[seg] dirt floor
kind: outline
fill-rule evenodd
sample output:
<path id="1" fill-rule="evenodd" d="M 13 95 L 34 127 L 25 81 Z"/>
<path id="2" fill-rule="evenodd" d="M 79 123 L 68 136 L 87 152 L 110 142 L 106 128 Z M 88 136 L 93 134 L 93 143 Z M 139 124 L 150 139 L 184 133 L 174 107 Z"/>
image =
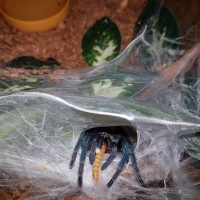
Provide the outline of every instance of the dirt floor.
<path id="1" fill-rule="evenodd" d="M 83 59 L 81 52 L 81 42 L 84 32 L 97 20 L 105 16 L 110 18 L 118 25 L 122 38 L 122 42 L 121 51 L 125 48 L 133 38 L 133 32 L 135 23 L 140 13 L 146 2 L 145 0 L 133 0 L 129 1 L 127 6 L 123 7 L 122 0 L 72 0 L 70 9 L 65 21 L 61 23 L 54 29 L 50 31 L 42 33 L 27 33 L 19 31 L 6 24 L 2 18 L 0 18 L 0 66 L 19 56 L 28 55 L 41 59 L 47 59 L 50 57 L 57 59 L 61 64 L 62 68 L 70 71 L 87 67 L 87 65 Z M 196 29 L 192 33 L 192 39 L 190 39 L 190 45 L 193 43 L 199 42 L 200 34 L 200 29 L 196 26 L 200 20 L 200 0 L 180 0 L 175 2 L 172 0 L 165 0 L 166 4 L 177 17 L 182 35 L 185 35 L 191 26 Z M 5 188 L 7 190 L 0 190 L 0 200 L 21 200 L 26 199 L 32 189 L 21 188 L 13 186 Z M 67 197 L 65 199 L 77 200 L 78 199 L 90 199 L 82 194 L 77 196 Z"/>

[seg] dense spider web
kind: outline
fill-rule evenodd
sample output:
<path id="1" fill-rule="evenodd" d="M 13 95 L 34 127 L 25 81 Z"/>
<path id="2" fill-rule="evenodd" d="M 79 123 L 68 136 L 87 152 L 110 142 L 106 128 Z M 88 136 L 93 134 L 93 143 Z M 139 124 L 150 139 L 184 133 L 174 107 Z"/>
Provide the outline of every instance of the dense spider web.
<path id="1" fill-rule="evenodd" d="M 189 174 L 198 174 L 198 168 L 194 168 L 194 158 L 183 156 L 183 152 L 187 151 L 189 147 L 198 149 L 199 141 L 196 134 L 200 129 L 199 106 L 198 101 L 199 93 L 198 76 L 192 77 L 187 84 L 182 76 L 178 82 L 174 82 L 169 88 L 163 84 L 159 85 L 162 89 L 143 101 L 134 98 L 141 90 L 149 85 L 154 78 L 158 76 L 154 71 L 160 60 L 150 54 L 144 50 L 147 46 L 145 31 L 133 41 L 122 54 L 112 61 L 89 71 L 79 72 L 72 77 L 61 77 L 61 82 L 54 86 L 36 89 L 33 91 L 7 94 L 3 94 L 0 98 L 0 157 L 1 187 L 5 188 L 13 185 L 17 187 L 32 187 L 32 191 L 26 199 L 52 199 L 61 198 L 82 192 L 95 199 L 117 199 L 121 198 L 134 199 L 198 199 L 199 193 L 198 188 L 199 182 L 192 179 Z M 100 171 L 99 181 L 96 185 L 92 180 L 92 167 L 86 158 L 82 189 L 77 187 L 78 158 L 73 169 L 69 171 L 69 164 L 74 146 L 80 134 L 83 129 L 102 126 L 133 126 L 137 133 L 137 139 L 135 151 L 139 168 L 144 180 L 150 186 L 144 189 L 136 182 L 134 171 L 128 162 L 122 173 L 109 190 L 106 185 L 116 170 L 120 157 L 120 152 L 117 157 L 105 171 Z M 174 51 L 172 57 L 169 49 L 165 49 L 168 63 L 175 60 L 180 51 Z M 190 166 L 190 172 L 183 169 Z M 136 133 L 128 133 L 134 137 Z M 105 154 L 103 161 L 109 156 Z M 144 67 L 148 65 L 148 69 Z"/>

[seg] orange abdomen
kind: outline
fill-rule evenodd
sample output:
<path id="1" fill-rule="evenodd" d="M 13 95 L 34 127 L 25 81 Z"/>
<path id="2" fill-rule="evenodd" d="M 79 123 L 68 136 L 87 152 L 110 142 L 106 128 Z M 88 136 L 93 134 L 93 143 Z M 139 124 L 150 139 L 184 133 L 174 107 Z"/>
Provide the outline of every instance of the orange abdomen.
<path id="1" fill-rule="evenodd" d="M 102 157 L 104 154 L 107 148 L 105 144 L 103 144 L 99 152 L 97 154 L 96 152 L 95 160 L 93 165 L 92 174 L 93 180 L 96 182 L 98 182 L 99 172 L 99 168 L 101 161 Z"/>

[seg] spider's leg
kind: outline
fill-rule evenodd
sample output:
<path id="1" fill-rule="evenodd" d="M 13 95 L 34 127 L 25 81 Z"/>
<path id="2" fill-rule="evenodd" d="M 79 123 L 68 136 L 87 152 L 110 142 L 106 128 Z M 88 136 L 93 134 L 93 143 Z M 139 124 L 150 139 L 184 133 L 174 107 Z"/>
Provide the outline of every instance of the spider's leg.
<path id="1" fill-rule="evenodd" d="M 78 173 L 78 186 L 81 187 L 82 187 L 82 179 L 84 168 L 85 161 L 87 153 L 87 147 L 86 147 L 84 148 L 83 149 L 81 153 L 80 160 L 80 161 Z"/>
<path id="2" fill-rule="evenodd" d="M 95 158 L 96 151 L 97 145 L 98 136 L 95 136 L 94 141 L 92 143 L 90 151 L 89 160 L 91 165 L 93 165 Z"/>
<path id="3" fill-rule="evenodd" d="M 132 165 L 135 170 L 137 178 L 141 185 L 142 186 L 144 187 L 145 185 L 140 173 L 139 169 L 137 165 L 136 159 L 134 151 L 134 147 L 132 143 L 128 140 L 126 141 L 125 142 L 125 146 L 126 144 L 129 152 L 130 158 L 131 156 L 131 161 Z"/>
<path id="4" fill-rule="evenodd" d="M 117 154 L 117 146 L 116 145 L 112 147 L 112 150 L 110 155 L 106 161 L 105 161 L 101 167 L 101 170 L 105 170 L 112 161 L 113 161 Z"/>
<path id="5" fill-rule="evenodd" d="M 82 150 L 80 158 L 79 168 L 78 173 L 78 186 L 81 187 L 82 187 L 82 179 L 84 168 L 85 161 L 87 153 L 88 150 L 91 142 L 93 138 L 93 135 L 91 134 L 90 133 L 84 143 L 83 145 L 82 143 Z"/>
<path id="6" fill-rule="evenodd" d="M 119 163 L 117 171 L 115 173 L 112 178 L 107 185 L 108 188 L 110 188 L 119 175 L 123 168 L 125 164 L 128 157 L 128 154 L 122 154 L 122 157 Z"/>
<path id="7" fill-rule="evenodd" d="M 107 143 L 107 149 L 110 150 L 112 149 L 113 145 L 113 143 L 110 137 L 107 137 L 107 141 L 106 139 Z"/>
<path id="8" fill-rule="evenodd" d="M 80 134 L 80 136 L 77 142 L 73 152 L 69 166 L 70 169 L 72 169 L 74 165 L 77 155 L 78 152 L 85 137 L 87 133 L 88 132 L 84 131 Z"/>
<path id="9" fill-rule="evenodd" d="M 90 159 L 90 164 L 93 165 L 94 163 L 96 152 L 96 148 L 98 147 L 100 149 L 103 143 L 104 137 L 102 137 L 98 132 L 97 135 L 95 138 L 95 140 L 92 145 L 90 150 L 89 161 Z"/>

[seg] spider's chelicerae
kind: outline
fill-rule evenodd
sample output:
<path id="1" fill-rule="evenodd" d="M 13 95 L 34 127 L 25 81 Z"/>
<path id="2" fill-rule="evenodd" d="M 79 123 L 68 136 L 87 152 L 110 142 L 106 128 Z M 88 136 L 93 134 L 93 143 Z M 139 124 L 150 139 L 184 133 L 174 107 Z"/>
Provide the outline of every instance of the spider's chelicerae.
<path id="1" fill-rule="evenodd" d="M 128 136 L 122 127 L 100 127 L 96 128 L 85 130 L 81 133 L 79 138 L 74 149 L 71 160 L 69 165 L 70 169 L 73 168 L 79 149 L 81 148 L 80 162 L 79 166 L 78 175 L 78 186 L 81 187 L 82 185 L 82 179 L 85 161 L 87 153 L 89 152 L 89 158 L 90 164 L 94 166 L 92 171 L 94 171 L 93 179 L 97 179 L 94 176 L 99 176 L 94 174 L 99 173 L 97 168 L 100 163 L 101 158 L 105 152 L 110 154 L 106 161 L 102 164 L 101 169 L 102 170 L 106 169 L 113 160 L 117 156 L 117 152 L 120 151 L 122 155 L 121 154 L 121 159 L 118 165 L 118 167 L 111 180 L 108 182 L 107 187 L 110 188 L 121 172 L 129 158 L 130 157 L 132 165 L 135 170 L 137 178 L 141 185 L 141 187 L 145 185 L 143 181 L 138 168 L 134 151 L 134 147 Z M 98 147 L 101 151 L 97 151 Z M 100 149 L 105 149 L 103 150 Z M 99 153 L 96 152 L 101 152 Z"/>

